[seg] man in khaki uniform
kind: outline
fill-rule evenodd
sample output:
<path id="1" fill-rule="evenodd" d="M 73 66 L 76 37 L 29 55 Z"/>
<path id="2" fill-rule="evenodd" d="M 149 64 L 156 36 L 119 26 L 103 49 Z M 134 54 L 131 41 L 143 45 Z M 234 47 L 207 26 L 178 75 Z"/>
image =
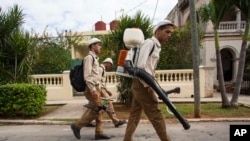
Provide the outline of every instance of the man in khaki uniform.
<path id="1" fill-rule="evenodd" d="M 152 124 L 155 130 L 161 141 L 171 141 L 166 131 L 166 125 L 165 120 L 158 106 L 158 99 L 155 94 L 153 89 L 149 85 L 143 81 L 137 78 L 133 78 L 132 83 L 132 92 L 133 94 L 132 105 L 129 117 L 125 134 L 123 141 L 133 141 L 133 135 L 140 120 L 142 112 L 144 111 L 146 115 Z M 148 73 L 154 77 L 155 75 L 155 70 L 160 57 L 161 45 L 167 41 L 170 37 L 174 29 L 174 25 L 168 21 L 162 21 L 155 26 L 153 30 L 154 36 L 150 39 L 145 40 L 140 47 L 140 51 L 138 60 L 137 67 L 144 70 Z M 149 55 L 152 49 L 153 49 L 152 55 Z"/>
<path id="2" fill-rule="evenodd" d="M 100 40 L 96 38 L 93 38 L 89 40 L 88 45 L 90 52 L 89 50 L 89 55 L 87 55 L 84 59 L 84 78 L 86 82 L 87 87 L 85 88 L 84 93 L 89 102 L 89 104 L 93 106 L 95 108 L 102 105 L 102 104 L 100 96 L 100 88 L 99 67 L 99 61 L 98 63 L 99 58 L 97 55 L 101 53 L 102 44 L 101 40 Z M 84 127 L 93 120 L 97 121 L 96 122 L 95 137 L 96 140 L 106 139 L 110 139 L 111 138 L 103 134 L 102 123 L 102 116 L 101 111 L 97 111 L 88 108 L 82 116 L 81 119 L 73 124 L 71 124 L 71 128 L 76 138 L 79 139 L 81 138 L 80 133 L 81 128 Z"/>
<path id="3" fill-rule="evenodd" d="M 101 83 L 101 97 L 108 99 L 112 96 L 112 94 L 106 87 L 106 70 L 110 70 L 112 68 L 113 62 L 111 58 L 106 58 L 100 66 L 100 70 L 99 74 Z M 118 127 L 126 123 L 126 120 L 119 120 L 116 115 L 114 109 L 112 101 L 108 100 L 107 103 L 108 104 L 107 111 L 108 109 L 107 113 L 111 119 L 115 127 Z M 90 123 L 86 126 L 90 127 L 94 127 L 96 126 L 92 123 Z M 113 112 L 115 113 L 110 113 Z"/>

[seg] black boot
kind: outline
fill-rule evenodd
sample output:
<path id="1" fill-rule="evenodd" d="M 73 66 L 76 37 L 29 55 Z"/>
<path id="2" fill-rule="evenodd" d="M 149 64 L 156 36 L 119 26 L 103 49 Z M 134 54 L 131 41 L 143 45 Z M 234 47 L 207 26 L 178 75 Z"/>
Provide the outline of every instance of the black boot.
<path id="1" fill-rule="evenodd" d="M 87 127 L 96 127 L 96 125 L 92 123 L 90 123 L 85 126 Z"/>
<path id="2" fill-rule="evenodd" d="M 108 136 L 103 134 L 98 134 L 100 135 L 95 135 L 95 140 L 102 140 L 108 139 L 112 138 Z"/>
<path id="3" fill-rule="evenodd" d="M 71 128 L 75 137 L 78 139 L 80 139 L 81 138 L 80 133 L 80 129 L 77 129 L 75 125 L 76 124 L 71 124 Z"/>
<path id="4" fill-rule="evenodd" d="M 120 121 L 116 124 L 115 125 L 116 128 L 126 123 L 126 120 L 118 120 Z"/>

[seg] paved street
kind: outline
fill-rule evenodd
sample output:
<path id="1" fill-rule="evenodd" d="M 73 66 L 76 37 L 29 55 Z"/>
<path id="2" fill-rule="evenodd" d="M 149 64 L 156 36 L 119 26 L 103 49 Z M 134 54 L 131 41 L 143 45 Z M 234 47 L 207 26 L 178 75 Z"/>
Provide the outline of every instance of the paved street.
<path id="1" fill-rule="evenodd" d="M 65 105 L 53 112 L 44 116 L 39 119 L 35 120 L 0 120 L 0 141 L 75 141 L 77 140 L 74 136 L 66 119 L 79 119 L 85 109 L 82 105 L 87 102 L 84 97 L 80 97 L 72 100 L 66 101 L 48 101 L 48 104 L 60 104 L 64 103 Z M 188 119 L 191 126 L 190 130 L 184 130 L 182 125 L 179 122 L 174 124 L 169 124 L 167 127 L 168 132 L 172 140 L 173 141 L 229 141 L 229 130 L 230 124 L 237 124 L 250 125 L 250 118 L 220 118 L 210 119 L 198 118 Z M 135 133 L 134 137 L 134 141 L 160 141 L 154 130 L 151 124 L 147 121 L 142 121 L 139 125 Z M 104 133 L 113 137 L 110 141 L 122 141 L 126 128 L 126 124 L 118 128 L 114 128 L 114 127 L 110 120 L 103 122 L 104 129 Z M 82 128 L 81 133 L 82 138 L 79 140 L 89 141 L 94 140 L 94 128 Z M 239 102 L 245 105 L 250 105 L 250 96 L 241 95 L 239 98 Z M 216 95 L 212 98 L 202 98 L 201 101 L 206 102 L 210 102 L 220 101 L 220 95 Z M 193 101 L 193 98 L 177 98 L 175 99 L 170 99 L 173 101 Z M 12 123 L 9 125 L 4 125 L 7 123 Z M 62 119 L 64 120 L 57 120 Z"/>
<path id="2" fill-rule="evenodd" d="M 73 135 L 69 125 L 6 125 L 4 126 L 0 126 L 0 141 L 73 141 L 77 140 Z M 191 122 L 191 128 L 188 130 L 184 130 L 181 124 L 177 123 L 178 124 L 168 124 L 168 132 L 171 137 L 172 141 L 229 141 L 229 124 L 240 124 L 249 125 L 250 123 L 249 121 L 245 122 Z M 151 125 L 146 123 L 140 123 L 138 127 L 134 136 L 135 141 L 159 141 L 159 139 Z M 108 135 L 112 136 L 112 139 L 109 141 L 122 141 L 126 125 L 119 128 L 115 128 L 109 123 L 104 123 L 104 132 Z M 89 141 L 94 140 L 94 128 L 82 128 L 81 133 L 82 138 L 79 140 Z"/>

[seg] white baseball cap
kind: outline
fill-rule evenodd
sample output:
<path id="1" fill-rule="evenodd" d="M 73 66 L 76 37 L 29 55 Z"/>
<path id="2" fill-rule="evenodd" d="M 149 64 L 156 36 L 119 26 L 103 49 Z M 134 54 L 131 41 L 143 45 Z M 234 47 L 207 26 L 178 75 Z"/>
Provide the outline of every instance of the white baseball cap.
<path id="1" fill-rule="evenodd" d="M 113 62 L 111 58 L 106 58 L 103 62 L 103 63 L 108 62 L 106 63 L 111 63 L 113 66 Z"/>
<path id="2" fill-rule="evenodd" d="M 160 27 L 164 25 L 168 25 L 175 26 L 171 21 L 167 20 L 162 20 L 164 21 L 160 21 L 157 25 L 154 26 L 153 30 L 153 34 L 155 34 L 156 30 Z"/>
<path id="3" fill-rule="evenodd" d="M 101 43 L 103 42 L 99 39 L 97 38 L 93 38 L 89 40 L 88 43 L 88 47 L 90 47 L 90 45 L 97 43 Z"/>

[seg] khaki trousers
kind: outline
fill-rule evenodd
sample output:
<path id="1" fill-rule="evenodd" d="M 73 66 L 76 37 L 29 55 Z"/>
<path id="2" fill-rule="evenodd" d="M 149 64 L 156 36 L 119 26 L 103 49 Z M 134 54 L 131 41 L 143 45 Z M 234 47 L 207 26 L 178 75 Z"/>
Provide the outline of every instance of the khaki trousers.
<path id="1" fill-rule="evenodd" d="M 171 141 L 167 134 L 166 129 L 166 125 L 165 120 L 161 112 L 158 107 L 158 100 L 155 94 L 153 93 L 148 93 L 147 89 L 144 87 L 138 79 L 133 79 L 132 82 L 132 90 L 133 96 L 132 101 L 132 105 L 130 113 L 125 134 L 123 141 L 133 141 L 133 135 L 140 120 L 142 112 L 144 111 L 154 128 L 161 141 Z"/>
<path id="2" fill-rule="evenodd" d="M 115 113 L 111 114 L 110 112 L 106 112 L 112 121 L 115 126 L 119 121 L 119 120 L 116 115 L 114 109 L 114 107 L 112 101 L 108 101 L 107 104 L 107 108 L 109 111 L 113 111 Z M 109 94 L 107 93 L 105 89 L 101 89 L 101 96 L 106 98 L 110 98 Z"/>
<path id="3" fill-rule="evenodd" d="M 99 112 L 95 112 L 94 110 L 87 108 L 87 109 L 83 115 L 82 116 L 80 120 L 75 123 L 75 124 L 78 129 L 82 129 L 80 128 L 84 127 L 93 120 L 97 121 L 96 122 L 95 134 L 98 135 L 103 134 L 102 121 L 102 110 Z M 89 104 L 96 106 L 94 107 L 100 106 L 102 105 L 100 97 L 100 90 L 98 86 L 96 86 L 96 87 L 98 94 L 98 98 L 93 98 L 93 97 L 91 93 L 89 88 L 87 86 L 85 89 L 84 94 L 88 100 L 89 102 Z"/>

